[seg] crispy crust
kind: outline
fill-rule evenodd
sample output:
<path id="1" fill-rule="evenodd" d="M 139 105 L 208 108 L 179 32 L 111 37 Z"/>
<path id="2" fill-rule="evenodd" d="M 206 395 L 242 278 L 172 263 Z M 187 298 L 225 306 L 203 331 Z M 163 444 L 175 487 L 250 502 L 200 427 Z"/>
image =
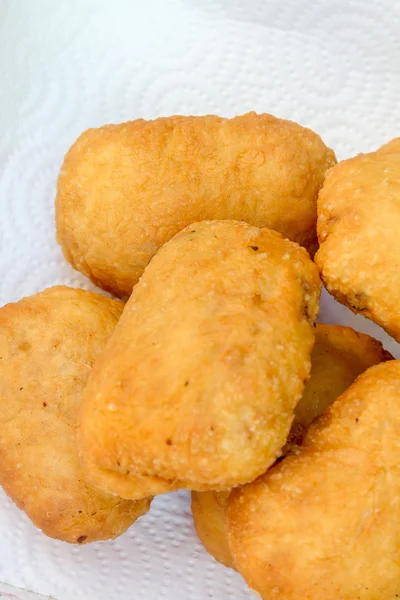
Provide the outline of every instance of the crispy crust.
<path id="1" fill-rule="evenodd" d="M 9 496 L 46 535 L 72 543 L 84 543 L 116 537 L 122 533 L 140 516 L 148 510 L 150 501 L 131 502 L 97 491 L 87 484 L 79 461 L 76 443 L 79 410 L 85 384 L 94 362 L 114 328 L 123 308 L 121 303 L 90 292 L 59 286 L 0 308 L 0 482 Z"/>
<path id="2" fill-rule="evenodd" d="M 380 325 L 399 342 L 400 340 L 400 272 L 398 261 L 400 250 L 400 153 L 400 139 L 395 139 L 376 152 L 359 156 L 342 162 L 329 171 L 318 199 L 318 232 L 320 248 L 316 255 L 316 261 L 327 289 L 337 300 L 346 305 L 355 313 L 360 313 Z"/>
<path id="3" fill-rule="evenodd" d="M 381 362 L 393 359 L 392 355 L 384 349 L 380 342 L 368 335 L 356 331 L 352 328 L 338 325 L 329 325 L 318 323 L 316 327 L 316 339 L 311 358 L 312 365 L 310 378 L 307 382 L 301 399 L 295 410 L 295 418 L 292 433 L 297 432 L 297 440 L 299 442 L 313 420 L 324 413 L 329 406 L 349 387 L 358 376 L 370 367 Z"/>
<path id="4" fill-rule="evenodd" d="M 334 153 L 326 147 L 318 135 L 294 123 L 263 114 L 250 113 L 233 119 L 224 119 L 216 116 L 159 118 L 153 121 L 138 120 L 116 125 L 109 125 L 84 132 L 67 153 L 59 176 L 56 205 L 57 238 L 68 261 L 102 288 L 122 297 L 129 296 L 145 267 L 158 248 L 190 223 L 207 219 L 238 219 L 259 227 L 268 227 L 305 246 L 313 253 L 316 249 L 316 200 L 326 170 L 336 162 Z"/>
<path id="5" fill-rule="evenodd" d="M 293 417 L 293 412 L 309 373 L 320 287 L 317 270 L 304 249 L 269 230 L 261 230 L 233 220 L 196 223 L 176 236 L 162 248 L 152 260 L 128 302 L 115 332 L 92 373 L 85 395 L 81 422 L 82 448 L 91 481 L 98 482 L 98 474 L 89 468 L 91 463 L 104 470 L 101 485 L 126 497 L 138 497 L 138 475 L 164 480 L 168 489 L 185 488 L 199 490 L 221 490 L 252 480 L 274 462 L 286 439 Z M 123 476 L 123 486 L 116 485 L 115 477 L 105 486 L 105 478 L 109 469 Z"/>
<path id="6" fill-rule="evenodd" d="M 392 359 L 391 355 L 384 350 L 380 342 L 369 336 L 358 332 L 349 327 L 317 323 L 316 328 L 316 336 L 311 358 L 312 364 L 310 378 L 306 383 L 302 397 L 295 410 L 295 418 L 287 444 L 283 450 L 283 454 L 296 451 L 312 421 L 323 413 L 334 401 L 343 392 L 349 387 L 360 374 L 370 367 L 383 361 Z M 192 511 L 195 527 L 199 537 L 206 549 L 216 560 L 229 567 L 234 568 L 233 560 L 227 541 L 225 529 L 225 518 L 229 492 L 192 492 Z"/>
<path id="7" fill-rule="evenodd" d="M 228 540 L 235 564 L 251 588 L 255 589 L 264 599 L 307 600 L 375 600 L 379 598 L 394 598 L 399 594 L 400 566 L 398 559 L 400 532 L 398 526 L 400 510 L 400 406 L 399 402 L 400 380 L 400 361 L 390 361 L 369 369 L 346 391 L 310 429 L 298 453 L 287 457 L 255 482 L 231 493 L 228 504 L 226 523 Z"/>
<path id="8" fill-rule="evenodd" d="M 234 568 L 233 561 L 226 537 L 225 528 L 225 519 L 226 511 L 230 490 L 222 492 L 197 492 L 193 491 L 191 494 L 191 510 L 196 531 L 199 538 L 207 551 L 219 562 L 230 568 Z"/>

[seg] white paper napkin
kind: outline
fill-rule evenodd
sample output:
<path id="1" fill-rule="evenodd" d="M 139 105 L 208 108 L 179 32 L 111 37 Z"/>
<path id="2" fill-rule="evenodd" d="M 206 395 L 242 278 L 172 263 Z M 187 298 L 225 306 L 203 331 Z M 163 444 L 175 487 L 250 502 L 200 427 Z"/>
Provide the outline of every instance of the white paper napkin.
<path id="1" fill-rule="evenodd" d="M 1 583 L 0 584 L 0 598 L 11 600 L 52 600 L 51 598 L 47 597 L 40 596 L 31 592 L 17 588 Z"/>
<path id="2" fill-rule="evenodd" d="M 0 0 L 0 305 L 60 282 L 92 289 L 92 285 L 65 262 L 54 239 L 53 204 L 57 174 L 63 155 L 80 132 L 88 127 L 141 117 L 148 118 L 162 115 L 215 113 L 228 116 L 254 110 L 292 119 L 316 130 L 341 158 L 371 150 L 400 133 L 400 44 L 400 4 L 389 0 L 313 0 L 122 0 L 71 0 L 67 2 Z M 6 497 L 0 492 L 0 581 L 62 600 L 194 600 L 217 599 L 242 600 L 253 597 L 239 575 L 215 563 L 203 550 L 193 531 L 187 492 L 157 497 L 150 512 L 117 541 L 76 548 L 44 537 Z M 400 357 L 397 344 L 364 318 L 355 316 L 324 294 L 321 320 L 350 324 L 385 341 L 386 347 Z"/>

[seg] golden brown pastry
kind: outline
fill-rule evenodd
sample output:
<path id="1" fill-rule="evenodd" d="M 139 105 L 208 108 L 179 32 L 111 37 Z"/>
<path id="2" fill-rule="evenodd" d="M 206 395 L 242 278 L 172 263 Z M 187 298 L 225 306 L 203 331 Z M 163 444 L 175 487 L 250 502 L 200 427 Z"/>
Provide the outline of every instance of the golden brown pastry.
<path id="1" fill-rule="evenodd" d="M 311 426 L 298 453 L 289 455 L 255 482 L 231 493 L 228 504 L 226 524 L 229 545 L 237 568 L 249 585 L 265 599 L 307 600 L 376 600 L 393 599 L 400 594 L 400 564 L 399 559 L 400 537 L 400 361 L 390 361 L 369 369 Z"/>
<path id="2" fill-rule="evenodd" d="M 81 423 L 82 449 L 87 475 L 93 483 L 127 498 L 137 498 L 139 493 L 137 476 L 147 477 L 148 484 L 142 493 L 158 493 L 180 487 L 199 490 L 221 490 L 253 480 L 275 461 L 287 437 L 293 418 L 294 408 L 300 397 L 310 369 L 310 356 L 314 340 L 314 321 L 317 315 L 320 284 L 316 267 L 305 250 L 275 232 L 234 221 L 214 221 L 193 224 L 165 244 L 153 258 L 125 307 L 121 320 L 90 376 L 83 406 Z"/>
<path id="3" fill-rule="evenodd" d="M 340 394 L 346 390 L 360 374 L 373 365 L 392 358 L 390 354 L 382 348 L 382 344 L 370 336 L 357 332 L 351 328 L 337 325 L 328 325 L 317 323 L 316 328 L 316 336 L 311 358 L 312 365 L 310 378 L 306 383 L 302 397 L 295 409 L 295 419 L 289 437 L 289 442 L 283 450 L 284 454 L 297 448 L 312 421 L 326 410 Z M 199 537 L 208 552 L 218 561 L 229 567 L 234 567 L 225 532 L 225 516 L 229 492 L 192 492 L 192 511 L 195 527 Z"/>
<path id="4" fill-rule="evenodd" d="M 134 521 L 148 510 L 150 503 L 149 499 L 133 502 L 98 491 L 86 483 L 83 471 L 79 461 L 76 442 L 79 411 L 84 387 L 94 362 L 114 328 L 123 308 L 121 303 L 90 292 L 61 286 L 51 288 L 0 309 L 0 482 L 9 496 L 46 535 L 72 543 L 84 543 L 116 537 L 124 532 Z"/>
<path id="5" fill-rule="evenodd" d="M 263 114 L 250 113 L 230 120 L 215 116 L 159 118 L 153 121 L 138 120 L 116 125 L 109 125 L 84 132 L 67 153 L 59 177 L 56 204 L 57 237 L 69 262 L 101 287 L 119 296 L 128 296 L 157 249 L 190 223 L 208 219 L 238 219 L 259 227 L 268 227 L 305 246 L 313 253 L 316 249 L 316 200 L 326 170 L 336 162 L 334 153 L 326 147 L 318 135 L 294 123 Z"/>
<path id="6" fill-rule="evenodd" d="M 390 335 L 400 342 L 400 271 L 398 261 L 400 253 L 400 151 L 400 142 L 397 138 L 374 153 L 362 154 L 352 159 L 341 162 L 328 173 L 318 200 L 318 232 L 320 248 L 316 256 L 316 261 L 328 291 L 355 313 L 360 313 L 385 328 Z"/>
<path id="7" fill-rule="evenodd" d="M 233 559 L 229 547 L 225 530 L 225 518 L 229 495 L 231 490 L 219 492 L 212 491 L 202 492 L 191 491 L 191 510 L 196 531 L 199 538 L 206 550 L 219 562 L 226 566 L 234 569 Z"/>
<path id="8" fill-rule="evenodd" d="M 358 376 L 371 366 L 393 358 L 389 352 L 383 349 L 382 344 L 377 340 L 365 334 L 356 331 L 350 327 L 335 325 L 329 325 L 318 323 L 316 327 L 316 338 L 311 357 L 312 368 L 310 378 L 306 383 L 302 397 L 295 409 L 295 418 L 291 432 L 290 441 L 300 443 L 311 422 L 325 411 L 353 382 Z"/>
<path id="9" fill-rule="evenodd" d="M 385 144 L 383 146 L 378 149 L 378 153 L 399 153 L 400 151 L 400 137 L 397 137 Z"/>

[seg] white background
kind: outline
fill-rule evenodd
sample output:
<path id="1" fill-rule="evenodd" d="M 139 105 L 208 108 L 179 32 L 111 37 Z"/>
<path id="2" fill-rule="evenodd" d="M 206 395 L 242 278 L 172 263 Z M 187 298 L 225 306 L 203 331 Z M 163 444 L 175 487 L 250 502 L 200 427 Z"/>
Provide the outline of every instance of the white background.
<path id="1" fill-rule="evenodd" d="M 72 0 L 61 2 L 39 0 L 0 0 L 0 305 L 60 282 L 88 288 L 92 285 L 65 263 L 54 238 L 54 199 L 56 178 L 64 153 L 83 129 L 100 124 L 177 113 L 190 114 L 215 113 L 228 116 L 254 110 L 295 120 L 316 130 L 341 159 L 371 149 L 400 134 L 400 3 L 389 0 L 374 1 L 360 0 L 154 0 L 118 1 Z M 239 575 L 215 563 L 202 549 L 193 532 L 187 493 L 157 498 L 150 513 L 115 542 L 75 548 L 46 538 L 0 493 L 0 580 L 64 600 L 81 599 L 168 600 L 243 599 L 251 597 Z M 327 322 L 340 321 L 377 335 L 400 357 L 395 344 L 361 317 L 356 318 L 325 295 L 320 316 Z"/>

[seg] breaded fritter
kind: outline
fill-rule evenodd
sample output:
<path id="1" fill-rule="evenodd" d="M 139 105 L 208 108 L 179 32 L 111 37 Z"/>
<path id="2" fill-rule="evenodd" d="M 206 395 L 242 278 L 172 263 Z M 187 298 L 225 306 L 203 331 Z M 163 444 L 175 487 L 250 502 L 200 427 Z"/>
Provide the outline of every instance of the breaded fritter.
<path id="1" fill-rule="evenodd" d="M 138 498 L 137 475 L 146 476 L 155 493 L 180 487 L 201 490 L 221 490 L 253 480 L 274 462 L 286 440 L 293 418 L 293 412 L 309 375 L 311 350 L 314 342 L 314 321 L 317 316 L 320 284 L 316 267 L 305 250 L 273 231 L 234 221 L 214 221 L 193 224 L 164 245 L 153 258 L 125 307 L 121 320 L 90 376 L 83 405 L 81 426 L 82 452 L 86 462 L 87 475 L 93 483 L 127 498 Z"/>
<path id="2" fill-rule="evenodd" d="M 329 171 L 318 199 L 318 232 L 320 248 L 316 256 L 316 261 L 328 291 L 353 311 L 371 319 L 383 328 L 398 341 L 400 341 L 400 271 L 398 267 L 398 257 L 400 253 L 400 151 L 400 142 L 397 138 L 376 152 L 361 155 L 342 162 Z"/>
<path id="3" fill-rule="evenodd" d="M 289 437 L 289 442 L 283 451 L 284 455 L 300 443 L 312 421 L 326 410 L 342 392 L 346 390 L 360 374 L 373 365 L 392 358 L 390 354 L 382 348 L 382 344 L 370 336 L 357 332 L 351 328 L 337 325 L 328 325 L 317 323 L 316 328 L 316 336 L 311 358 L 312 365 L 310 378 L 306 383 L 302 397 L 295 409 L 295 419 Z M 199 537 L 208 552 L 218 561 L 229 567 L 234 567 L 225 532 L 225 515 L 229 492 L 192 492 L 192 511 L 195 527 Z"/>
<path id="4" fill-rule="evenodd" d="M 148 499 L 132 502 L 98 491 L 86 483 L 78 455 L 77 443 L 78 415 L 85 385 L 94 362 L 114 328 L 122 311 L 123 303 L 89 292 L 60 286 L 51 288 L 0 309 L 0 482 L 8 496 L 26 513 L 36 526 L 49 536 L 72 543 L 84 543 L 116 537 L 124 532 L 136 519 L 147 511 L 150 503 Z"/>
<path id="5" fill-rule="evenodd" d="M 399 559 L 400 537 L 400 361 L 390 361 L 370 368 L 311 426 L 298 453 L 289 455 L 256 481 L 231 493 L 228 503 L 226 525 L 228 540 L 236 567 L 250 586 L 266 600 L 299 600 L 375 600 L 393 599 L 400 595 L 400 564 Z"/>
<path id="6" fill-rule="evenodd" d="M 400 137 L 398 137 L 388 142 L 378 149 L 378 153 L 400 153 Z"/>
<path id="7" fill-rule="evenodd" d="M 101 287 L 121 297 L 129 296 L 145 267 L 158 248 L 189 224 L 206 219 L 231 219 L 242 220 L 259 227 L 268 227 L 305 246 L 313 253 L 316 249 L 317 194 L 323 182 L 325 171 L 336 162 L 334 153 L 325 146 L 319 136 L 295 123 L 264 114 L 250 113 L 233 119 L 226 119 L 216 116 L 159 118 L 153 121 L 138 120 L 116 125 L 109 125 L 84 132 L 67 153 L 59 177 L 56 204 L 57 237 L 69 262 Z"/>
<path id="8" fill-rule="evenodd" d="M 234 569 L 233 559 L 229 548 L 225 530 L 225 518 L 229 495 L 231 490 L 220 492 L 211 491 L 207 492 L 200 492 L 192 491 L 191 496 L 191 509 L 194 523 L 197 535 L 207 551 L 219 562 L 226 566 Z"/>
<path id="9" fill-rule="evenodd" d="M 295 409 L 295 417 L 290 438 L 291 442 L 300 442 L 312 421 L 323 413 L 353 382 L 358 376 L 371 366 L 393 358 L 391 354 L 383 348 L 380 342 L 368 335 L 356 331 L 350 327 L 335 325 L 329 325 L 318 323 L 316 327 L 316 338 L 311 357 L 312 368 L 310 378 L 306 383 L 303 395 Z"/>

